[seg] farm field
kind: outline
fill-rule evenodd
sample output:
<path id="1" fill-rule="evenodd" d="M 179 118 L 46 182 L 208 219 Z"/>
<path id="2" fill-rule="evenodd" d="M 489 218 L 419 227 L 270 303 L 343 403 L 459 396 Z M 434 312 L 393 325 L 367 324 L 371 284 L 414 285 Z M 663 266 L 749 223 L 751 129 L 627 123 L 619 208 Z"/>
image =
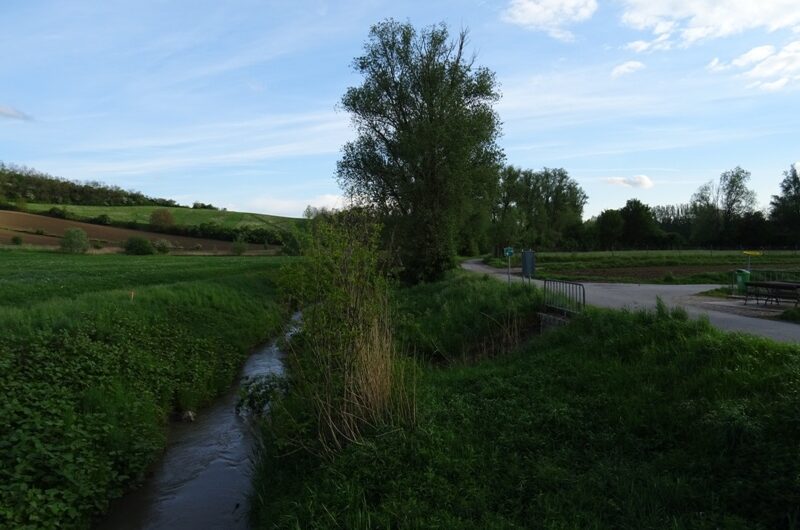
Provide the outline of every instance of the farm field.
<path id="1" fill-rule="evenodd" d="M 733 270 L 747 267 L 748 259 L 741 251 L 676 250 L 668 251 L 569 252 L 536 252 L 536 276 L 542 278 L 608 282 L 643 283 L 731 283 Z M 751 257 L 750 265 L 753 269 L 770 270 L 800 270 L 800 251 L 765 251 L 762 256 Z M 500 269 L 507 267 L 507 261 L 501 258 L 486 258 L 485 262 Z M 519 267 L 521 258 L 517 254 L 512 260 L 512 266 Z"/>
<path id="2" fill-rule="evenodd" d="M 85 231 L 91 240 L 104 246 L 120 247 L 128 238 L 137 236 L 155 240 L 163 239 L 171 242 L 175 247 L 190 250 L 221 251 L 226 252 L 230 251 L 232 242 L 212 239 L 190 237 L 99 225 L 21 212 L 0 210 L 0 243 L 9 244 L 14 236 L 22 237 L 23 244 L 43 246 L 57 246 L 66 229 L 79 228 Z M 249 244 L 250 250 L 264 250 L 264 245 Z"/>
<path id="3" fill-rule="evenodd" d="M 188 226 L 206 223 L 213 223 L 226 228 L 234 228 L 246 226 L 288 229 L 295 227 L 302 223 L 303 219 L 252 213 L 216 210 L 173 207 L 147 206 L 92 206 L 31 203 L 27 205 L 27 210 L 33 213 L 45 212 L 54 207 L 63 208 L 80 220 L 87 220 L 104 214 L 109 216 L 112 221 L 119 222 L 134 222 L 145 225 L 149 223 L 151 213 L 157 209 L 166 209 L 170 211 L 177 225 Z"/>
<path id="4" fill-rule="evenodd" d="M 250 350 L 278 332 L 288 313 L 276 302 L 275 278 L 288 257 L 74 255 L 33 250 L 0 250 L 0 401 L 0 528 L 88 527 L 93 516 L 105 510 L 108 502 L 138 481 L 164 448 L 166 419 L 175 411 L 195 410 L 227 389 Z"/>

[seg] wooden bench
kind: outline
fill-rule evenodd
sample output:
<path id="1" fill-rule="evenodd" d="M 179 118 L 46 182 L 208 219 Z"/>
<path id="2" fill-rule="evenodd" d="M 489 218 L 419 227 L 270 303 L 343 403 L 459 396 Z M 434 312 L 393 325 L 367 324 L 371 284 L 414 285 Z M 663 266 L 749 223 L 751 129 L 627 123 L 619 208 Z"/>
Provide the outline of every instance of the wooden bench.
<path id="1" fill-rule="evenodd" d="M 797 307 L 800 300 L 800 283 L 790 282 L 768 281 L 745 281 L 746 289 L 745 305 L 753 297 L 758 304 L 759 299 L 763 299 L 765 305 L 773 301 L 776 305 L 782 300 L 794 301 L 795 307 Z"/>

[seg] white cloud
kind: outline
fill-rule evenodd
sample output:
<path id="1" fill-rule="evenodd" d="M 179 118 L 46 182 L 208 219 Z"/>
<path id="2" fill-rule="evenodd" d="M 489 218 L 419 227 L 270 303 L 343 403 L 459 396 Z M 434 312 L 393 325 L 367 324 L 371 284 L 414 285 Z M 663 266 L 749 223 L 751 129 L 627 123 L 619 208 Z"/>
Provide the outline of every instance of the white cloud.
<path id="1" fill-rule="evenodd" d="M 645 175 L 637 175 L 630 177 L 615 177 L 604 179 L 607 183 L 618 186 L 643 189 L 648 189 L 653 188 L 655 184 L 649 176 Z"/>
<path id="2" fill-rule="evenodd" d="M 760 28 L 770 31 L 786 28 L 793 28 L 800 24 L 800 6 L 796 0 L 623 0 L 623 22 L 639 30 L 648 30 L 658 36 L 668 33 L 678 34 L 685 45 L 704 40 L 739 34 L 747 30 Z"/>
<path id="3" fill-rule="evenodd" d="M 709 70 L 717 72 L 731 68 L 748 69 L 741 74 L 744 78 L 752 80 L 746 87 L 751 88 L 757 88 L 772 92 L 778 91 L 790 85 L 794 81 L 800 81 L 800 41 L 793 41 L 777 52 L 774 46 L 768 45 L 756 47 L 736 58 L 730 64 L 726 64 L 715 58 L 707 67 Z"/>
<path id="4" fill-rule="evenodd" d="M 597 9 L 597 0 L 512 0 L 502 15 L 502 19 L 507 22 L 533 30 L 545 32 L 557 39 L 567 41 L 573 40 L 574 35 L 563 27 L 570 24 L 589 20 Z"/>
<path id="5" fill-rule="evenodd" d="M 732 61 L 732 65 L 738 67 L 742 67 L 762 61 L 776 52 L 774 46 L 769 45 L 765 45 L 754 48 Z"/>
<path id="6" fill-rule="evenodd" d="M 617 66 L 613 69 L 611 73 L 611 77 L 616 79 L 616 78 L 633 73 L 642 69 L 646 67 L 644 64 L 638 61 L 628 61 Z"/>
<path id="7" fill-rule="evenodd" d="M 15 119 L 17 120 L 30 121 L 32 118 L 26 114 L 14 108 L 0 105 L 0 118 Z"/>
<path id="8" fill-rule="evenodd" d="M 631 50 L 637 53 L 642 53 L 647 51 L 668 50 L 672 48 L 673 44 L 671 37 L 671 33 L 663 33 L 651 41 L 639 40 L 628 43 L 625 47 L 626 49 Z"/>
<path id="9" fill-rule="evenodd" d="M 723 62 L 718 58 L 714 58 L 706 67 L 707 70 L 714 72 L 720 72 L 728 69 L 732 66 Z"/>

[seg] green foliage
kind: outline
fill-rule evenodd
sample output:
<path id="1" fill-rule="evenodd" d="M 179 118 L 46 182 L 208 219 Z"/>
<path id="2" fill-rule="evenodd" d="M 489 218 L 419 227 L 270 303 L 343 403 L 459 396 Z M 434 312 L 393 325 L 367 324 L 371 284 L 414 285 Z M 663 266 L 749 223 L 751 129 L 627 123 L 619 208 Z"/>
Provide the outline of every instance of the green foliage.
<path id="1" fill-rule="evenodd" d="M 401 349 L 410 355 L 435 362 L 461 360 L 501 353 L 514 347 L 520 339 L 530 333 L 536 322 L 536 313 L 541 307 L 541 291 L 517 284 L 505 285 L 487 276 L 481 277 L 462 271 L 449 273 L 444 281 L 395 290 L 394 295 L 397 316 L 396 333 Z"/>
<path id="2" fill-rule="evenodd" d="M 319 464 L 292 455 L 270 468 L 272 484 L 259 528 L 512 528 L 535 526 L 559 528 L 790 528 L 800 516 L 800 461 L 797 382 L 800 378 L 800 351 L 797 347 L 715 330 L 703 321 L 688 321 L 685 314 L 661 309 L 653 313 L 592 312 L 569 326 L 535 340 L 515 354 L 473 365 L 426 369 L 418 382 L 418 428 L 382 432 L 359 445 L 349 447 L 333 462 Z"/>
<path id="3" fill-rule="evenodd" d="M 90 243 L 86 232 L 81 229 L 75 228 L 66 230 L 60 244 L 62 250 L 69 253 L 85 253 L 90 247 Z"/>
<path id="4" fill-rule="evenodd" d="M 343 107 L 350 113 L 358 134 L 357 139 L 346 144 L 338 168 L 338 179 L 348 195 L 380 212 L 398 250 L 405 276 L 412 281 L 435 279 L 454 266 L 459 243 L 468 239 L 461 226 L 470 219 L 488 218 L 497 183 L 497 173 L 502 154 L 496 142 L 499 132 L 499 119 L 492 107 L 499 97 L 494 74 L 485 68 L 475 66 L 466 51 L 466 31 L 451 41 L 448 29 L 443 24 L 417 30 L 410 24 L 387 20 L 372 27 L 363 55 L 354 61 L 355 71 L 363 76 L 362 85 L 348 89 L 342 100 Z"/>
<path id="5" fill-rule="evenodd" d="M 104 511 L 109 501 L 140 480 L 165 446 L 164 420 L 175 407 L 199 407 L 228 388 L 249 350 L 279 329 L 284 313 L 272 302 L 275 290 L 272 280 L 282 260 L 274 258 L 164 257 L 156 268 L 151 260 L 115 255 L 59 255 L 54 253 L 5 251 L 0 262 L 0 272 L 7 287 L 0 294 L 0 424 L 0 528 L 88 528 L 92 515 Z"/>
<path id="6" fill-rule="evenodd" d="M 111 186 L 96 182 L 79 183 L 55 177 L 23 166 L 7 165 L 0 162 L 0 187 L 9 199 L 15 200 L 19 208 L 21 200 L 41 203 L 72 204 L 117 205 L 157 205 L 172 206 L 176 205 L 175 201 L 148 197 L 138 192 L 123 190 L 115 186 Z"/>
<path id="7" fill-rule="evenodd" d="M 243 254 L 247 249 L 247 245 L 243 237 L 238 237 L 231 246 L 231 252 L 235 255 L 239 256 Z"/>
<path id="8" fill-rule="evenodd" d="M 144 237 L 135 236 L 129 238 L 124 245 L 125 253 L 132 255 L 151 255 L 156 253 L 156 250 L 150 240 Z"/>
<path id="9" fill-rule="evenodd" d="M 173 245 L 167 240 L 163 239 L 158 239 L 152 243 L 153 248 L 160 254 L 167 254 L 173 249 Z"/>
<path id="10" fill-rule="evenodd" d="M 567 247 L 576 241 L 581 228 L 583 208 L 587 200 L 586 194 L 564 169 L 556 169 L 544 168 L 540 171 L 524 170 L 510 166 L 501 171 L 500 199 L 494 208 L 493 242 L 497 248 L 508 245 L 530 248 L 534 247 L 541 248 Z"/>
<path id="11" fill-rule="evenodd" d="M 151 212 L 149 220 L 150 225 L 162 229 L 173 226 L 175 221 L 173 216 L 169 209 L 163 208 L 158 208 Z"/>
<path id="12" fill-rule="evenodd" d="M 359 211 L 345 211 L 331 218 L 318 217 L 312 224 L 311 233 L 303 249 L 303 258 L 287 271 L 284 280 L 287 296 L 303 310 L 302 331 L 293 339 L 291 355 L 287 359 L 291 391 L 281 407 L 272 407 L 271 436 L 290 447 L 328 456 L 361 439 L 364 430 L 377 425 L 397 423 L 402 418 L 407 400 L 403 393 L 402 374 L 395 362 L 387 282 L 378 251 L 379 227 L 372 218 Z"/>
<path id="13" fill-rule="evenodd" d="M 17 235 L 13 236 L 12 235 L 11 242 L 14 245 L 22 245 L 23 241 L 22 237 Z"/>
<path id="14" fill-rule="evenodd" d="M 597 218 L 595 227 L 597 240 L 600 245 L 606 249 L 613 248 L 618 245 L 624 233 L 624 226 L 625 222 L 619 210 L 604 210 Z"/>
<path id="15" fill-rule="evenodd" d="M 784 311 L 779 317 L 783 320 L 800 323 L 800 308 L 793 308 Z"/>
<path id="16" fill-rule="evenodd" d="M 780 185 L 781 193 L 772 197 L 770 217 L 774 224 L 779 228 L 781 236 L 784 242 L 797 244 L 800 239 L 800 178 L 797 165 L 792 165 L 789 170 L 784 172 L 784 178 Z"/>

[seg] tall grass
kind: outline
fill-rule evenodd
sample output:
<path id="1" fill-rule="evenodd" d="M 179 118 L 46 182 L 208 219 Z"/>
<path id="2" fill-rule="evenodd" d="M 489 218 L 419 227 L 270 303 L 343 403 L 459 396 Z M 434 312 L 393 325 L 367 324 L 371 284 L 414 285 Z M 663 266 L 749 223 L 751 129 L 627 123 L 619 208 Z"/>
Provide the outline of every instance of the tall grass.
<path id="1" fill-rule="evenodd" d="M 311 432 L 302 429 L 292 438 L 305 448 L 310 448 L 309 438 L 314 440 L 313 449 L 325 455 L 334 454 L 347 445 L 359 441 L 364 430 L 384 424 L 395 424 L 407 419 L 412 411 L 406 388 L 401 386 L 403 366 L 397 362 L 387 279 L 380 263 L 378 247 L 378 227 L 364 215 L 351 212 L 333 218 L 316 220 L 304 250 L 304 258 L 287 273 L 285 281 L 291 297 L 303 310 L 303 329 L 295 338 L 289 361 L 291 397 L 298 409 L 308 408 Z M 273 422 L 280 421 L 280 412 L 273 412 Z"/>

